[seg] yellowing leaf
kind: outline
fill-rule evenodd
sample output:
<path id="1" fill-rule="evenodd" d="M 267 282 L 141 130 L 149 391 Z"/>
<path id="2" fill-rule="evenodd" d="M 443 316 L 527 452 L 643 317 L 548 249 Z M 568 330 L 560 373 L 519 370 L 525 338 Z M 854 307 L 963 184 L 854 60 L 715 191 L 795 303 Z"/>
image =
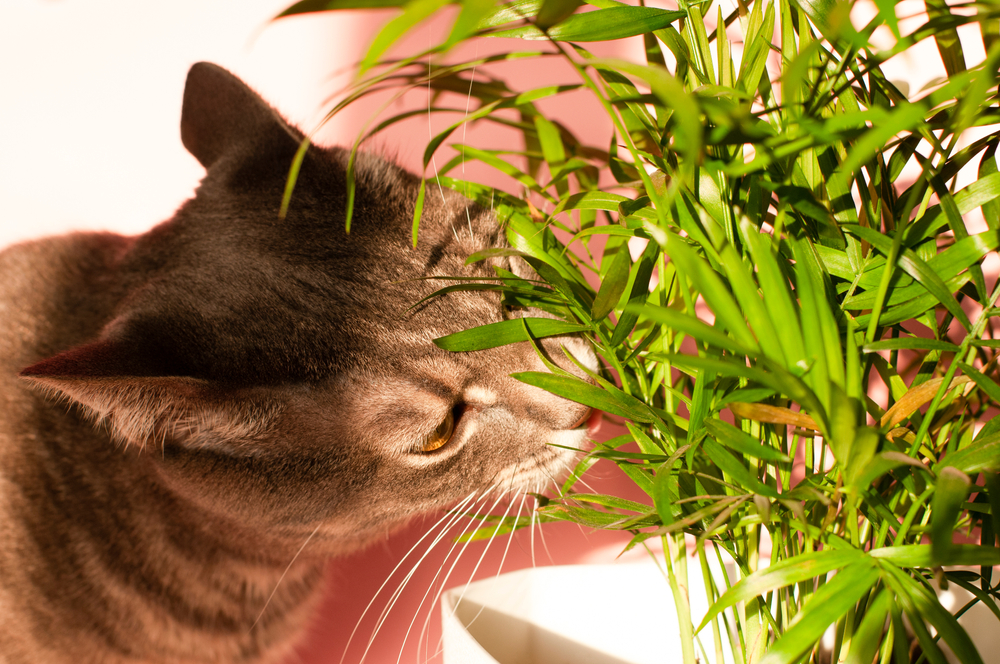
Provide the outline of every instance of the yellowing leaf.
<path id="1" fill-rule="evenodd" d="M 880 422 L 881 428 L 893 427 L 904 420 L 919 408 L 933 398 L 944 378 L 936 378 L 928 381 L 910 390 L 885 413 Z M 953 379 L 950 385 L 949 389 L 968 383 L 972 380 L 964 375 Z"/>
<path id="2" fill-rule="evenodd" d="M 789 425 L 805 429 L 818 430 L 818 425 L 812 417 L 805 413 L 793 411 L 787 408 L 757 403 L 732 402 L 728 405 L 731 411 L 737 416 L 754 421 L 766 423 Z"/>

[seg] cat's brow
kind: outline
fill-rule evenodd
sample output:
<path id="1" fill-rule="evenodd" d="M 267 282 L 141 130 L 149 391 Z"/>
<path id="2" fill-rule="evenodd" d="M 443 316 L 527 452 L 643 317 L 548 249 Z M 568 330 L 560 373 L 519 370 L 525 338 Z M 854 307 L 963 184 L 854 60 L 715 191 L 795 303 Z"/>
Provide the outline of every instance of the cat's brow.
<path id="1" fill-rule="evenodd" d="M 407 381 L 414 390 L 430 394 L 439 398 L 444 401 L 450 402 L 454 400 L 456 391 L 453 386 L 441 381 L 426 377 L 422 377 L 419 379 L 411 381 Z"/>
<path id="2" fill-rule="evenodd" d="M 466 400 L 469 402 L 486 406 L 490 406 L 496 403 L 498 398 L 496 393 L 484 387 L 478 386 L 470 386 L 465 391 Z"/>

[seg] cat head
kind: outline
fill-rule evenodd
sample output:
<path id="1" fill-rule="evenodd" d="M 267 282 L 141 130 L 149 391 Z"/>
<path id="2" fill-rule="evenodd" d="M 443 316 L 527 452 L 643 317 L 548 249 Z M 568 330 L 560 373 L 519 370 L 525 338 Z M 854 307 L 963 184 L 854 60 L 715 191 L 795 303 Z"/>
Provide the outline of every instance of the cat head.
<path id="1" fill-rule="evenodd" d="M 366 540 L 413 514 L 444 506 L 486 489 L 536 489 L 562 470 L 571 454 L 549 444 L 578 448 L 585 438 L 588 409 L 512 379 L 511 372 L 547 369 L 528 342 L 473 353 L 449 353 L 434 346 L 433 338 L 525 313 L 507 310 L 493 291 L 453 292 L 421 302 L 448 282 L 423 279 L 438 276 L 493 277 L 498 266 L 526 275 L 527 267 L 504 257 L 465 266 L 466 257 L 477 250 L 506 245 L 494 216 L 454 192 L 431 185 L 426 194 L 417 247 L 412 246 L 411 228 L 420 179 L 375 155 L 358 154 L 351 232 L 345 232 L 347 151 L 311 146 L 305 154 L 286 217 L 278 216 L 290 166 L 304 136 L 239 80 L 218 66 L 202 63 L 191 68 L 185 91 L 181 130 L 182 142 L 207 170 L 197 193 L 168 221 L 135 239 L 115 270 L 125 296 L 97 337 L 24 369 L 22 377 L 83 407 L 120 442 L 146 450 L 139 456 L 169 487 L 211 512 L 295 536 L 320 525 L 320 541 Z M 583 340 L 564 337 L 542 343 L 551 360 L 580 375 L 564 356 L 560 345 L 594 368 L 597 360 Z"/>

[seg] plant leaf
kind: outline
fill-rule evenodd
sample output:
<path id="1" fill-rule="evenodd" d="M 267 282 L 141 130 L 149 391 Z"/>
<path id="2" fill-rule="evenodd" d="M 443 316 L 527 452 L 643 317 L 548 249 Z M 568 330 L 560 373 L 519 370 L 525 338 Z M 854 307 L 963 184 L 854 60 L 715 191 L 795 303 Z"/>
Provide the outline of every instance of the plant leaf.
<path id="1" fill-rule="evenodd" d="M 450 4 L 450 0 L 410 0 L 404 7 L 404 12 L 387 23 L 373 40 L 359 67 L 359 74 L 367 71 L 377 63 L 384 53 L 404 35 L 417 25 L 446 5 Z"/>
<path id="2" fill-rule="evenodd" d="M 934 564 L 930 545 L 924 544 L 913 544 L 910 545 L 875 548 L 868 554 L 874 558 L 884 560 L 900 567 L 909 568 L 931 568 Z M 943 564 L 950 565 L 983 566 L 991 566 L 1000 565 L 1000 551 L 997 547 L 965 544 L 956 544 L 951 547 L 946 560 Z"/>
<path id="3" fill-rule="evenodd" d="M 763 595 L 768 592 L 797 583 L 806 582 L 859 561 L 866 557 L 863 552 L 853 549 L 827 549 L 817 552 L 812 552 L 787 558 L 745 577 L 726 591 L 709 609 L 696 631 L 700 631 L 718 614 L 739 602 L 744 602 Z"/>
<path id="4" fill-rule="evenodd" d="M 880 568 L 870 559 L 857 561 L 845 567 L 816 591 L 784 632 L 768 650 L 760 664 L 793 664 L 821 638 L 827 627 L 853 608 L 880 578 Z"/>
<path id="5" fill-rule="evenodd" d="M 404 6 L 410 0 L 300 0 L 280 13 L 274 18 L 278 18 L 300 14 L 336 10 L 359 9 L 395 8 Z"/>
<path id="6" fill-rule="evenodd" d="M 957 345 L 950 343 L 933 339 L 928 339 L 913 337 L 900 337 L 898 338 L 887 339 L 865 344 L 862 347 L 863 352 L 868 353 L 889 350 L 900 350 L 904 349 L 917 350 L 935 350 L 945 352 L 957 352 L 961 349 Z"/>
<path id="7" fill-rule="evenodd" d="M 445 350 L 456 352 L 488 349 L 531 339 L 580 333 L 589 331 L 590 327 L 547 318 L 531 318 L 525 317 L 506 320 L 474 328 L 434 339 L 434 344 Z"/>
<path id="8" fill-rule="evenodd" d="M 862 618 L 861 622 L 851 640 L 850 648 L 844 664 L 872 664 L 883 639 L 883 629 L 893 601 L 892 594 L 884 589 L 878 591 L 873 601 L 869 605 Z"/>
<path id="9" fill-rule="evenodd" d="M 943 381 L 943 377 L 929 380 L 911 389 L 884 414 L 880 421 L 880 425 L 884 431 L 894 427 L 908 417 L 924 404 L 932 400 Z M 971 381 L 966 375 L 953 378 L 948 389 L 952 389 Z"/>
<path id="10" fill-rule="evenodd" d="M 762 483 L 758 479 L 741 461 L 737 459 L 716 441 L 707 437 L 702 443 L 702 447 L 707 455 L 720 469 L 731 477 L 735 483 L 746 491 L 771 498 L 777 499 L 779 495 L 775 489 Z"/>
<path id="11" fill-rule="evenodd" d="M 993 472 L 1000 471 L 1000 433 L 991 436 L 979 437 L 965 448 L 948 454 L 935 468 L 949 466 L 966 473 L 973 474 L 986 471 Z"/>
<path id="12" fill-rule="evenodd" d="M 752 421 L 798 427 L 805 429 L 818 430 L 819 426 L 814 419 L 807 414 L 782 407 L 756 403 L 746 403 L 733 401 L 728 403 L 729 408 L 735 415 Z"/>
<path id="13" fill-rule="evenodd" d="M 610 265 L 603 279 L 599 290 L 595 298 L 591 311 L 592 318 L 596 321 L 604 319 L 617 305 L 627 285 L 630 265 L 630 255 L 626 247 L 608 258 Z"/>
<path id="14" fill-rule="evenodd" d="M 545 31 L 531 25 L 491 33 L 489 36 L 537 40 L 551 39 L 555 41 L 574 42 L 588 42 L 616 40 L 631 37 L 661 29 L 686 16 L 686 12 L 672 11 L 649 7 L 627 6 L 618 6 L 573 15 Z"/>
<path id="15" fill-rule="evenodd" d="M 738 428 L 721 420 L 715 418 L 705 419 L 704 424 L 709 433 L 720 443 L 739 453 L 763 460 L 784 463 L 791 463 L 790 457 L 778 450 L 763 444 Z"/>
<path id="16" fill-rule="evenodd" d="M 875 455 L 860 472 L 852 483 L 856 490 L 863 490 L 871 485 L 884 474 L 894 469 L 907 465 L 926 471 L 929 471 L 921 462 L 897 451 L 886 451 Z"/>
<path id="17" fill-rule="evenodd" d="M 931 507 L 932 514 L 931 523 L 931 544 L 932 562 L 936 565 L 942 565 L 948 558 L 953 545 L 952 538 L 956 523 L 971 486 L 971 482 L 966 474 L 951 466 L 946 466 L 939 471 Z"/>
<path id="18" fill-rule="evenodd" d="M 656 259 L 659 254 L 659 245 L 651 240 L 645 248 L 637 263 L 633 266 L 634 276 L 628 302 L 633 308 L 626 308 L 616 324 L 610 343 L 611 347 L 619 345 L 626 339 L 633 329 L 638 319 L 634 306 L 638 303 L 645 302 L 649 295 L 649 285 L 651 276 L 656 263 Z"/>
<path id="19" fill-rule="evenodd" d="M 636 422 L 649 423 L 654 421 L 655 417 L 643 402 L 615 388 L 605 389 L 577 378 L 541 372 L 519 372 L 511 375 L 513 378 L 571 400 Z"/>
<path id="20" fill-rule="evenodd" d="M 939 634 L 963 664 L 984 664 L 967 633 L 929 590 L 901 570 L 893 568 L 883 563 L 879 566 L 885 571 L 884 577 L 886 584 L 906 608 L 911 621 L 928 622 L 936 628 Z M 928 657 L 933 663 L 940 651 L 932 641 L 925 636 L 925 630 L 916 629 L 924 654 L 936 653 Z M 940 657 L 938 661 L 945 662 L 944 658 Z"/>
<path id="21" fill-rule="evenodd" d="M 562 22 L 571 16 L 575 11 L 579 7 L 583 4 L 582 0 L 544 0 L 540 8 L 536 17 L 535 24 L 540 29 L 545 30 Z"/>

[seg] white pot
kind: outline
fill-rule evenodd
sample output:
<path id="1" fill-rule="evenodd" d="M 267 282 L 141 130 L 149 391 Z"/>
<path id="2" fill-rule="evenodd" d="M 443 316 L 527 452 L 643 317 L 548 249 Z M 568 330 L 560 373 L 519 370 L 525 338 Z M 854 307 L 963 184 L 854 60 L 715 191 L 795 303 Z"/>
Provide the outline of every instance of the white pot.
<path id="1" fill-rule="evenodd" d="M 669 586 L 659 568 L 651 562 L 606 565 L 568 565 L 521 570 L 449 590 L 442 597 L 444 664 L 661 664 L 680 660 L 681 651 L 677 619 Z M 688 568 L 693 619 L 696 625 L 708 609 L 697 560 Z M 714 663 L 714 642 L 709 628 L 700 635 L 710 663 Z M 728 644 L 724 644 L 725 659 L 731 661 Z"/>
<path id="2" fill-rule="evenodd" d="M 623 564 L 555 566 L 521 570 L 451 589 L 442 596 L 444 664 L 661 664 L 680 661 L 681 651 L 677 618 L 670 589 L 661 571 L 653 561 Z M 986 664 L 1000 661 L 1000 631 L 995 614 L 979 602 L 959 619 Z M 690 559 L 688 569 L 692 618 L 696 626 L 708 609 L 698 561 Z M 953 613 L 972 597 L 969 593 L 953 584 L 947 592 L 938 592 L 943 606 Z M 710 628 L 698 635 L 705 650 L 696 652 L 700 661 L 715 664 L 715 647 Z M 724 661 L 734 662 L 727 638 L 723 635 Z M 950 664 L 961 664 L 945 644 L 941 644 Z M 721 582 L 721 574 L 713 568 L 717 582 Z"/>

